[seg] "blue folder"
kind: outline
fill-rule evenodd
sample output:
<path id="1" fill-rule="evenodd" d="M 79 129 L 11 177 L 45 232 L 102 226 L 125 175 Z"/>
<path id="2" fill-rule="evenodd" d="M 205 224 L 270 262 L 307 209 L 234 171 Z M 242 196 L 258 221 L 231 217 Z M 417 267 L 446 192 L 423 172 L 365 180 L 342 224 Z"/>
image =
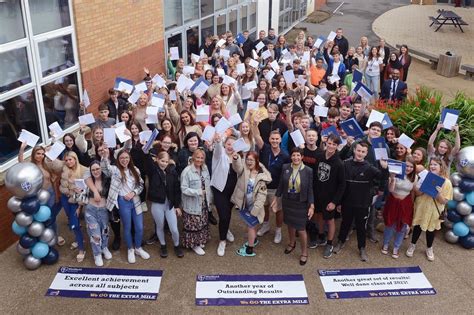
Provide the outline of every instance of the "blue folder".
<path id="1" fill-rule="evenodd" d="M 236 41 L 239 45 L 244 43 L 246 40 L 242 33 L 239 33 L 236 38 Z"/>
<path id="2" fill-rule="evenodd" d="M 445 181 L 445 178 L 439 176 L 431 172 L 429 172 L 425 178 L 420 188 L 420 191 L 434 198 L 438 195 L 438 191 L 437 191 L 436 187 L 442 187 Z"/>
<path id="3" fill-rule="evenodd" d="M 382 121 L 383 130 L 387 129 L 393 126 L 393 124 L 388 114 L 386 112 Z"/>
<path id="4" fill-rule="evenodd" d="M 340 135 L 335 126 L 332 125 L 327 128 L 322 130 L 321 133 L 322 136 L 328 136 L 332 134 L 334 134 L 340 137 Z"/>
<path id="5" fill-rule="evenodd" d="M 401 165 L 402 173 L 395 176 L 397 178 L 404 179 L 404 178 L 406 174 L 406 163 L 401 161 L 390 159 L 388 161 L 389 166 L 390 165 L 396 164 Z"/>
<path id="6" fill-rule="evenodd" d="M 363 75 L 362 72 L 358 71 L 359 70 L 354 70 L 353 73 L 353 77 L 352 82 L 358 83 L 356 82 L 362 82 Z"/>
<path id="7" fill-rule="evenodd" d="M 340 126 L 345 132 L 348 136 L 350 136 L 354 137 L 354 139 L 362 138 L 364 135 L 363 131 L 358 123 L 355 119 L 356 118 L 353 118 L 340 122 Z"/>
<path id="8" fill-rule="evenodd" d="M 440 121 L 443 122 L 445 118 L 447 113 L 450 113 L 454 115 L 458 116 L 460 115 L 460 111 L 458 110 L 446 108 L 443 108 L 441 115 L 441 117 Z"/>

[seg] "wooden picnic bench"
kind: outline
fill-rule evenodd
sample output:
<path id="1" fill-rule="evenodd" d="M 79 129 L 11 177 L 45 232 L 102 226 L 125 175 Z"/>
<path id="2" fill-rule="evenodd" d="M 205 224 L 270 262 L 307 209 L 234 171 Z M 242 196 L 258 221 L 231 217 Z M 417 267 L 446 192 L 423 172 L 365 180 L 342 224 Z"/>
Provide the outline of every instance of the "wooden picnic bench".
<path id="1" fill-rule="evenodd" d="M 465 22 L 462 18 L 454 12 L 449 10 L 437 10 L 438 16 L 436 17 L 430 16 L 428 17 L 431 22 L 430 27 L 434 25 L 438 27 L 435 29 L 435 33 L 436 32 L 442 27 L 446 25 L 451 25 L 455 27 L 455 28 L 459 28 L 463 33 L 462 25 L 464 26 L 469 25 L 469 24 Z"/>
<path id="2" fill-rule="evenodd" d="M 411 48 L 410 49 L 410 53 L 414 54 L 425 59 L 428 59 L 431 65 L 431 68 L 435 70 L 436 70 L 438 65 L 439 59 L 439 55 L 434 54 L 429 52 L 424 51 Z M 395 48 L 400 49 L 401 45 L 397 44 Z"/>
<path id="3" fill-rule="evenodd" d="M 462 65 L 461 64 L 461 69 L 466 71 L 466 73 L 465 78 L 468 79 L 472 80 L 474 77 L 474 65 L 466 64 Z"/>

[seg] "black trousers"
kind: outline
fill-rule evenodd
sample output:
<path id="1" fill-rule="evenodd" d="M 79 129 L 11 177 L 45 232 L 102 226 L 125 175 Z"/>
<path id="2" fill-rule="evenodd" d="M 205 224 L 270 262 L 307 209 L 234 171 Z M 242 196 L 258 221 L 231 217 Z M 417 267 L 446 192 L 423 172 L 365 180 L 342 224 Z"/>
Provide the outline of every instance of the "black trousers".
<path id="1" fill-rule="evenodd" d="M 422 232 L 421 226 L 417 225 L 415 227 L 414 225 L 411 243 L 416 244 Z M 434 241 L 435 233 L 434 231 L 426 231 L 426 238 L 427 246 L 428 248 L 432 247 Z"/>
<path id="2" fill-rule="evenodd" d="M 365 248 L 366 244 L 366 236 L 367 220 L 369 215 L 370 209 L 369 207 L 364 208 L 360 207 L 347 207 L 342 207 L 342 220 L 339 234 L 338 238 L 339 242 L 345 242 L 348 234 L 352 226 L 352 222 L 355 220 L 357 235 L 358 249 Z"/>
<path id="3" fill-rule="evenodd" d="M 231 213 L 233 205 L 231 201 L 230 201 L 232 193 L 229 194 L 226 189 L 222 192 L 213 187 L 212 188 L 214 203 L 216 207 L 219 219 L 218 227 L 219 229 L 219 235 L 220 241 L 224 241 L 227 237 L 227 233 L 229 229 L 231 217 Z"/>

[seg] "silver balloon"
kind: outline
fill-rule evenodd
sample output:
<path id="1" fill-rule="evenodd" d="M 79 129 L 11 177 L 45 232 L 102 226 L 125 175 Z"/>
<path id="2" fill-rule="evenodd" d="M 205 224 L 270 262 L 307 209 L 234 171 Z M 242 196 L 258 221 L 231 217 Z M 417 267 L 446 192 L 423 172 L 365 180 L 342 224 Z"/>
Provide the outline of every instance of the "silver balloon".
<path id="1" fill-rule="evenodd" d="M 465 197 L 465 196 L 461 191 L 459 187 L 454 187 L 453 190 L 453 199 L 456 201 L 463 201 Z"/>
<path id="2" fill-rule="evenodd" d="M 14 213 L 17 213 L 21 211 L 21 199 L 18 198 L 14 196 L 10 198 L 7 203 L 7 207 Z"/>
<path id="3" fill-rule="evenodd" d="M 456 167 L 461 176 L 464 176 L 470 178 L 474 178 L 474 146 L 470 146 L 464 148 L 460 150 L 457 156 L 457 162 Z"/>
<path id="4" fill-rule="evenodd" d="M 447 231 L 446 231 L 444 235 L 446 241 L 449 243 L 453 244 L 458 242 L 459 238 L 459 237 L 455 235 L 453 231 L 451 229 Z"/>
<path id="5" fill-rule="evenodd" d="M 31 236 L 36 237 L 40 237 L 45 229 L 45 228 L 44 224 L 36 221 L 34 221 L 28 228 L 28 232 Z"/>
<path id="6" fill-rule="evenodd" d="M 462 178 L 459 173 L 455 172 L 456 173 L 451 174 L 450 180 L 453 186 L 455 187 L 459 186 L 460 182 L 461 184 Z"/>
<path id="7" fill-rule="evenodd" d="M 14 195 L 19 198 L 23 198 L 33 196 L 37 194 L 41 188 L 43 184 L 43 174 L 40 168 L 34 164 L 29 162 L 24 162 L 16 164 L 10 168 L 8 170 L 5 177 L 5 185 L 8 190 Z"/>
<path id="8" fill-rule="evenodd" d="M 28 248 L 26 248 L 22 247 L 19 243 L 17 243 L 16 248 L 18 253 L 25 256 L 30 254 L 31 252 L 32 251 Z"/>
<path id="9" fill-rule="evenodd" d="M 474 234 L 474 227 L 470 227 L 470 233 L 473 234 Z"/>
<path id="10" fill-rule="evenodd" d="M 445 219 L 443 223 L 446 228 L 451 229 L 452 229 L 453 225 L 453 222 L 449 221 L 450 220 Z"/>
<path id="11" fill-rule="evenodd" d="M 463 218 L 463 222 L 471 228 L 474 228 L 474 213 L 469 213 L 471 214 L 467 215 Z"/>
<path id="12" fill-rule="evenodd" d="M 51 241 L 55 236 L 55 234 L 54 230 L 50 228 L 45 228 L 39 239 L 42 242 L 47 243 Z"/>
<path id="13" fill-rule="evenodd" d="M 47 205 L 48 202 L 50 198 L 51 194 L 46 190 L 42 189 L 38 192 L 37 197 L 39 199 L 40 205 Z"/>
<path id="14" fill-rule="evenodd" d="M 28 255 L 24 260 L 23 262 L 26 268 L 30 270 L 34 270 L 40 267 L 41 263 L 41 260 L 36 258 L 31 255 Z"/>
<path id="15" fill-rule="evenodd" d="M 22 211 L 23 212 L 20 212 L 16 215 L 15 220 L 17 224 L 23 227 L 28 227 L 33 221 L 33 216 L 29 215 Z"/>
<path id="16" fill-rule="evenodd" d="M 459 214 L 463 216 L 469 215 L 472 211 L 472 206 L 467 203 L 468 202 L 462 201 L 457 204 L 456 209 Z"/>
<path id="17" fill-rule="evenodd" d="M 57 243 L 57 237 L 55 236 L 47 243 L 48 245 L 48 246 L 52 247 L 56 245 Z"/>

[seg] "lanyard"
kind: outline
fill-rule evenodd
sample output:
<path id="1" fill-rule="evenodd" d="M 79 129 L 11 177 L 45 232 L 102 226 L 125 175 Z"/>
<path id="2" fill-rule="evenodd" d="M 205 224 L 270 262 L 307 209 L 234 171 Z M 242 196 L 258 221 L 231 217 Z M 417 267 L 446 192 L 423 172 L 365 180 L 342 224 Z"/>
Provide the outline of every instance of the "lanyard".
<path id="1" fill-rule="evenodd" d="M 295 189 L 295 184 L 297 179 L 299 175 L 299 171 L 300 171 L 303 165 L 304 164 L 301 164 L 298 169 L 295 176 L 290 176 L 290 178 L 292 185 L 293 189 Z"/>

